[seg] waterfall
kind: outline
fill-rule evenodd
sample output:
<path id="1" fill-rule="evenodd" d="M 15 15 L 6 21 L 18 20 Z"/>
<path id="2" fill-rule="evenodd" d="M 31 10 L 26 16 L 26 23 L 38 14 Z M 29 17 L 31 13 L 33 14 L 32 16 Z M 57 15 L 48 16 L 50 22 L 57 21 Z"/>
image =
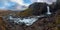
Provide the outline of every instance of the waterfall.
<path id="1" fill-rule="evenodd" d="M 49 6 L 47 6 L 47 14 L 50 15 L 51 14 Z"/>

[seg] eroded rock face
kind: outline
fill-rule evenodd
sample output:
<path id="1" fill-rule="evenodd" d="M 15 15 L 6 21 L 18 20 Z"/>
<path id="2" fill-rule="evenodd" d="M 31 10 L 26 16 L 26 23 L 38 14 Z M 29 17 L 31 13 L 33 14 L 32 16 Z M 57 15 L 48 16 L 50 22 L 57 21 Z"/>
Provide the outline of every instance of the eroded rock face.
<path id="1" fill-rule="evenodd" d="M 60 9 L 60 0 L 57 0 L 56 2 L 50 5 L 51 11 L 51 12 L 55 12 Z"/>
<path id="2" fill-rule="evenodd" d="M 32 9 L 33 15 L 38 15 L 43 14 L 47 12 L 47 4 L 45 3 L 40 3 L 36 2 L 32 4 L 28 7 Z"/>
<path id="3" fill-rule="evenodd" d="M 60 0 L 57 0 L 56 5 L 59 10 L 60 8 Z"/>
<path id="4" fill-rule="evenodd" d="M 46 14 L 47 10 L 47 6 L 49 6 L 50 10 L 51 13 L 55 13 L 59 8 L 60 10 L 60 4 L 59 3 L 60 1 L 58 0 L 56 1 L 58 2 L 53 3 L 50 5 L 49 5 L 45 3 L 40 3 L 36 2 L 30 5 L 29 8 L 31 8 L 33 13 L 33 15 L 37 15 Z"/>

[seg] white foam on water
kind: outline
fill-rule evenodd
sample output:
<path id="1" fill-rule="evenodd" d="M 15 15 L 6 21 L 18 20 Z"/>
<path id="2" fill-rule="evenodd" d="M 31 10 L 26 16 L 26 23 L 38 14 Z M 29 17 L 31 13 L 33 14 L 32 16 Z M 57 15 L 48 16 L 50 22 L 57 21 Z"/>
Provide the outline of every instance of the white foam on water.
<path id="1" fill-rule="evenodd" d="M 25 23 L 26 26 L 30 26 L 31 25 L 35 22 L 41 17 L 45 17 L 43 16 L 31 16 L 31 18 L 27 17 L 29 18 L 22 18 L 24 19 L 18 18 L 14 18 L 11 16 L 9 16 L 8 19 L 10 19 L 11 22 L 12 20 L 16 23 L 18 24 L 23 23 Z"/>
<path id="2" fill-rule="evenodd" d="M 38 20 L 39 19 L 34 17 L 32 18 L 26 18 L 28 19 L 24 18 L 23 19 L 19 18 L 14 18 L 11 16 L 7 17 L 11 20 L 10 21 L 14 20 L 15 23 L 19 24 L 19 21 L 21 23 L 25 23 L 25 25 L 29 26 L 33 24 L 34 22 Z"/>
<path id="3" fill-rule="evenodd" d="M 39 20 L 35 18 L 27 19 L 24 18 L 23 20 L 19 20 L 19 22 L 24 22 L 27 26 L 31 25 L 37 20 Z"/>

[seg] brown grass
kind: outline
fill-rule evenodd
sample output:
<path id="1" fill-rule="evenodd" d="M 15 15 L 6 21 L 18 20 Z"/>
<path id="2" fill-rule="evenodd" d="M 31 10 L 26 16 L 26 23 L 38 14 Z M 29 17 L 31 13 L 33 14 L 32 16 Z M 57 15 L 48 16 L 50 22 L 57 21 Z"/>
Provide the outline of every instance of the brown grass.
<path id="1" fill-rule="evenodd" d="M 56 29 L 60 30 L 57 28 L 60 27 L 56 25 L 60 24 L 60 11 L 57 11 L 56 14 L 51 17 L 47 18 L 44 18 L 40 19 L 33 24 L 33 25 L 28 27 L 24 26 L 16 25 L 13 26 L 6 21 L 6 22 L 3 21 L 2 16 L 8 15 L 8 14 L 12 13 L 14 16 L 15 12 L 9 11 L 1 11 L 0 14 L 0 30 L 8 30 L 6 29 L 11 30 L 47 30 L 47 29 L 50 30 L 58 30 Z M 48 23 L 48 19 L 49 20 L 52 20 L 52 22 Z M 47 21 L 45 23 L 47 23 L 45 26 L 44 23 L 44 21 Z M 17 14 L 18 15 L 20 12 Z M 9 25 L 9 26 L 8 27 L 8 25 Z M 10 29 L 10 27 L 11 27 L 11 28 Z M 49 28 L 50 29 L 48 29 L 48 28 Z"/>

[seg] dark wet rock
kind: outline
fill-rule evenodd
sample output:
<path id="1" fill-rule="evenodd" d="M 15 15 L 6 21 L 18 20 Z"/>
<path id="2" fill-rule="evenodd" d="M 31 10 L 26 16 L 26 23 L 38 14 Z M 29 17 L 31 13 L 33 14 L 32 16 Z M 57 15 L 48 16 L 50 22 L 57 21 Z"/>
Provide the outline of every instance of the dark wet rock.
<path id="1" fill-rule="evenodd" d="M 59 9 L 60 9 L 60 0 L 57 0 L 56 2 L 51 5 L 50 6 L 50 10 L 53 14 L 54 13 Z"/>
<path id="2" fill-rule="evenodd" d="M 56 5 L 59 10 L 60 8 L 60 0 L 57 0 Z"/>
<path id="3" fill-rule="evenodd" d="M 28 7 L 32 9 L 33 15 L 38 15 L 45 14 L 47 11 L 47 4 L 45 3 L 40 3 L 36 2 L 32 4 Z"/>

